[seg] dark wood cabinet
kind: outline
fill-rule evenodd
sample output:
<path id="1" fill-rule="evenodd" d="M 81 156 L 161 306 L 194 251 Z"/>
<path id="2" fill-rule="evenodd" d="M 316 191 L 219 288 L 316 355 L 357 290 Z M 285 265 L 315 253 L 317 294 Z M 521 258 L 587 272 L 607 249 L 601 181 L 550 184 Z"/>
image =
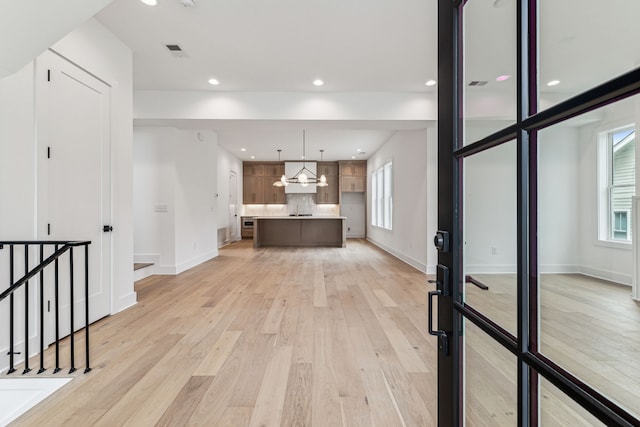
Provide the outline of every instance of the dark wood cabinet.
<path id="1" fill-rule="evenodd" d="M 317 176 L 319 180 L 322 175 L 326 177 L 328 186 L 324 187 L 317 187 L 316 198 L 316 204 L 339 204 L 339 178 L 338 174 L 339 166 L 337 162 L 317 162 Z"/>
<path id="2" fill-rule="evenodd" d="M 251 176 L 245 175 L 243 178 L 243 204 L 265 204 L 265 176 Z"/>
<path id="3" fill-rule="evenodd" d="M 340 163 L 341 181 L 341 188 L 342 192 L 366 192 L 366 161 L 345 161 Z"/>
<path id="4" fill-rule="evenodd" d="M 273 183 L 277 181 L 280 181 L 282 174 L 275 176 L 269 176 L 265 177 L 264 191 L 265 195 L 265 204 L 286 204 L 286 196 L 284 187 L 274 186 Z M 283 171 L 284 174 L 284 168 Z"/>
<path id="5" fill-rule="evenodd" d="M 279 187 L 273 186 L 274 181 L 279 181 L 284 172 L 284 162 L 243 162 L 243 204 L 286 204 L 286 197 L 284 187 Z"/>
<path id="6" fill-rule="evenodd" d="M 316 202 L 318 204 L 339 204 L 339 180 L 338 176 L 327 176 L 327 182 L 328 186 L 324 187 L 317 187 Z"/>

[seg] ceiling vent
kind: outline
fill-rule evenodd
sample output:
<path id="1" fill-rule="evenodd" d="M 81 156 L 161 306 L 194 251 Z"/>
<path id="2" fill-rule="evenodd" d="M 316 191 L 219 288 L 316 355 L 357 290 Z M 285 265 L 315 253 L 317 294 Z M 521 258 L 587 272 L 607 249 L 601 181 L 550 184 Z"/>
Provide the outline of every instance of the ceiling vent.
<path id="1" fill-rule="evenodd" d="M 180 46 L 176 44 L 165 44 L 166 48 L 168 49 L 172 56 L 176 57 L 177 58 L 184 58 L 187 56 Z"/>
<path id="2" fill-rule="evenodd" d="M 180 3 L 185 7 L 191 7 L 195 6 L 196 3 L 195 0 L 180 0 Z"/>
<path id="3" fill-rule="evenodd" d="M 484 86 L 489 82 L 487 81 L 471 81 L 469 84 L 469 86 Z"/>

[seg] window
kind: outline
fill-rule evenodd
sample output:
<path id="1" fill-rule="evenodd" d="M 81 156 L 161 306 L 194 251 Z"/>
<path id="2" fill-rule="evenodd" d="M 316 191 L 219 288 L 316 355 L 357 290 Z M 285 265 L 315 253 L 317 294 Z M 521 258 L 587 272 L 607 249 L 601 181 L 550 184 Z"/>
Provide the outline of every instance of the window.
<path id="1" fill-rule="evenodd" d="M 391 230 L 392 228 L 393 205 L 392 190 L 392 162 L 388 162 L 383 166 L 376 170 L 372 174 L 372 200 L 371 211 L 372 225 Z"/>
<path id="2" fill-rule="evenodd" d="M 635 128 L 630 127 L 604 132 L 600 145 L 600 157 L 599 161 L 600 169 L 601 194 L 600 203 L 600 240 L 631 242 L 632 206 L 632 198 L 635 194 Z"/>

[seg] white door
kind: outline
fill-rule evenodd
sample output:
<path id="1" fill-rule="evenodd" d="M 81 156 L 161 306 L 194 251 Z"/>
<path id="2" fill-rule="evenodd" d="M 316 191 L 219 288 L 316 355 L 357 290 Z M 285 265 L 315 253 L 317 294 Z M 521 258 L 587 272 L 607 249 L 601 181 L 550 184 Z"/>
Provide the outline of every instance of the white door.
<path id="1" fill-rule="evenodd" d="M 230 236 L 229 240 L 237 241 L 238 231 L 238 220 L 237 197 L 237 176 L 236 172 L 231 171 L 229 177 L 229 236 Z"/>
<path id="2" fill-rule="evenodd" d="M 109 107 L 110 103 L 110 90 L 109 86 L 78 67 L 52 52 L 46 52 L 38 62 L 38 126 L 39 178 L 38 185 L 38 230 L 41 240 L 58 240 L 91 241 L 89 248 L 89 289 L 90 323 L 110 314 L 111 302 L 111 233 L 103 231 L 103 225 L 110 225 L 111 216 Z M 84 302 L 86 296 L 85 287 L 84 248 L 74 248 L 74 329 L 82 328 L 85 318 Z M 69 318 L 71 298 L 68 285 L 69 260 L 66 256 L 60 263 L 60 289 L 59 300 L 61 324 L 61 337 L 69 333 Z M 46 296 L 54 304 L 52 288 L 48 286 Z M 53 319 L 53 308 L 49 314 Z"/>

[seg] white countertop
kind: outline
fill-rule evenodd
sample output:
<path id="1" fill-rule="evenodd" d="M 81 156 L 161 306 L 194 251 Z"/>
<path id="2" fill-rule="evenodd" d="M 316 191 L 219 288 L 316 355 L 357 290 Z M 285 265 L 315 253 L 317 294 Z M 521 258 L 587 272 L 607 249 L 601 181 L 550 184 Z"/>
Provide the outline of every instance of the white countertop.
<path id="1" fill-rule="evenodd" d="M 322 219 L 348 219 L 343 216 L 323 215 L 319 215 L 307 216 L 301 215 L 303 216 L 257 216 L 253 218 L 257 220 L 268 219 L 303 219 L 307 220 Z"/>

